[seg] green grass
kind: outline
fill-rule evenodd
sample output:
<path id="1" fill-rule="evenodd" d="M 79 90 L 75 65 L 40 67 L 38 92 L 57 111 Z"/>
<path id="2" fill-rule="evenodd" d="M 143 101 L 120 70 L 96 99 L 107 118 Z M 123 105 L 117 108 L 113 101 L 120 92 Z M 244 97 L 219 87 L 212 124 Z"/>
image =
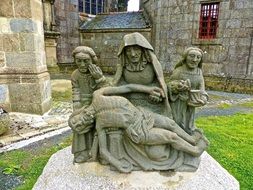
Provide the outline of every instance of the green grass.
<path id="1" fill-rule="evenodd" d="M 71 139 L 69 138 L 64 141 L 64 142 L 54 146 L 42 149 L 38 149 L 35 151 L 26 151 L 18 150 L 5 153 L 0 155 L 0 167 L 2 168 L 10 174 L 15 174 L 23 177 L 24 183 L 20 186 L 15 189 L 18 190 L 27 190 L 32 189 L 33 186 L 42 172 L 44 167 L 46 164 L 51 155 L 61 149 L 69 145 L 70 145 Z"/>
<path id="2" fill-rule="evenodd" d="M 72 101 L 72 92 L 71 90 L 67 90 L 63 92 L 58 91 L 54 91 L 53 89 L 52 94 L 52 98 L 54 102 L 60 102 L 58 101 L 67 102 L 65 101 L 69 102 Z"/>
<path id="3" fill-rule="evenodd" d="M 238 106 L 246 107 L 253 108 L 253 101 L 251 101 L 247 102 L 238 104 Z"/>
<path id="4" fill-rule="evenodd" d="M 220 116 L 204 117 L 197 119 L 196 124 L 198 127 L 204 129 L 205 134 L 210 142 L 210 146 L 207 152 L 214 157 L 219 163 L 233 175 L 240 183 L 241 190 L 247 190 L 252 189 L 253 185 L 253 121 L 253 113 L 249 113 L 247 114 L 238 114 L 231 116 Z"/>
<path id="5" fill-rule="evenodd" d="M 232 104 L 231 104 L 224 103 L 220 104 L 216 107 L 222 109 L 226 109 L 231 108 Z"/>

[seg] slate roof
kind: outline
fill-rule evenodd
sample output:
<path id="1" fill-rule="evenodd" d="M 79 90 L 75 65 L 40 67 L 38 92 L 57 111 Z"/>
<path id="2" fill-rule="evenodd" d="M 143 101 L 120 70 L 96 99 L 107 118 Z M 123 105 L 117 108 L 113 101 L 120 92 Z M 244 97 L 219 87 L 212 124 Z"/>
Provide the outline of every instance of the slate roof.
<path id="1" fill-rule="evenodd" d="M 96 15 L 96 17 L 91 20 L 84 23 L 80 25 L 80 30 L 94 30 L 113 29 L 141 29 L 150 28 L 150 24 L 149 20 L 145 17 L 143 11 L 140 11 L 136 12 L 124 12 L 116 13 L 104 14 Z"/>

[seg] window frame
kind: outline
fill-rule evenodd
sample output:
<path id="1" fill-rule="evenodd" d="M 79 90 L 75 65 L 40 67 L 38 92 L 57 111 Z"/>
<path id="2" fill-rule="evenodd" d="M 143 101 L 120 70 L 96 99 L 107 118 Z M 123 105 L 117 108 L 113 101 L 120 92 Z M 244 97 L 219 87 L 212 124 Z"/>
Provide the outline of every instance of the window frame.
<path id="1" fill-rule="evenodd" d="M 198 38 L 203 40 L 208 39 L 216 39 L 218 31 L 219 12 L 220 8 L 220 2 L 204 2 L 202 3 L 201 4 L 200 14 L 199 25 L 199 33 Z M 206 17 L 205 19 L 203 18 Z"/>
<path id="2" fill-rule="evenodd" d="M 89 14 L 95 15 L 101 13 L 105 12 L 104 11 L 104 0 L 79 0 L 78 3 L 79 1 L 78 10 L 79 12 L 83 12 Z M 100 9 L 98 8 L 100 5 Z M 79 8 L 82 7 L 81 9 Z M 81 4 L 83 5 L 80 5 Z M 87 11 L 88 10 L 90 11 Z"/>

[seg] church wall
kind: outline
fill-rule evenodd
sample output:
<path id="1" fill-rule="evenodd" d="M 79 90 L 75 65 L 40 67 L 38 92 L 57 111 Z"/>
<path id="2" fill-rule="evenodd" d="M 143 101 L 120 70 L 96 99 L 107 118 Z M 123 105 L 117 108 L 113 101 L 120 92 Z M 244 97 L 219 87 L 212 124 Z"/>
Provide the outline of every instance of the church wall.
<path id="1" fill-rule="evenodd" d="M 253 24 L 253 0 L 223 0 L 215 1 L 220 3 L 217 38 L 208 40 L 202 40 L 198 38 L 200 11 L 202 2 L 215 2 L 213 1 L 198 1 L 200 0 L 190 1 L 182 0 L 176 1 L 170 0 L 166 1 L 160 0 L 141 0 L 141 7 L 145 9 L 153 23 L 152 38 L 152 43 L 159 58 L 164 68 L 165 72 L 171 72 L 174 66 L 179 60 L 182 53 L 185 48 L 191 46 L 195 46 L 199 47 L 206 52 L 205 57 L 204 68 L 203 68 L 205 75 L 212 75 L 224 77 L 253 77 L 253 52 L 252 48 Z"/>
<path id="2" fill-rule="evenodd" d="M 78 0 L 55 0 L 54 6 L 55 6 L 56 28 L 60 33 L 60 36 L 57 41 L 57 54 L 58 64 L 68 64 L 73 62 L 72 53 L 75 47 L 79 45 L 79 19 L 78 4 Z"/>
<path id="3" fill-rule="evenodd" d="M 149 41 L 151 40 L 151 36 L 150 29 L 134 30 L 122 30 L 118 29 L 120 30 L 108 30 L 96 31 L 96 30 L 89 32 L 82 32 L 81 35 L 81 45 L 92 47 L 95 52 L 98 58 L 98 64 L 104 73 L 110 74 L 114 74 L 116 70 L 116 66 L 118 62 L 118 58 L 117 55 L 121 41 L 122 41 L 124 35 L 134 32 L 140 32 Z"/>

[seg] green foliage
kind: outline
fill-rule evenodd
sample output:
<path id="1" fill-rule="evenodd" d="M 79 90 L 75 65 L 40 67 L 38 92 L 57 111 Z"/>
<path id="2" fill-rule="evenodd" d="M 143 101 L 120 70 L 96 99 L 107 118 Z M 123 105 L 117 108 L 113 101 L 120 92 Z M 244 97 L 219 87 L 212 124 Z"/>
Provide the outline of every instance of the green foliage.
<path id="1" fill-rule="evenodd" d="M 203 129 L 206 135 L 210 142 L 210 146 L 207 152 L 211 155 L 225 168 L 240 182 L 241 190 L 247 190 L 253 188 L 253 150 L 253 112 L 248 114 L 238 114 L 231 116 L 219 116 L 205 117 L 199 118 L 196 122 L 197 126 Z"/>
<path id="2" fill-rule="evenodd" d="M 46 164 L 51 155 L 59 150 L 68 146 L 71 144 L 71 138 L 68 138 L 63 142 L 57 145 L 47 148 L 34 150 L 32 151 L 17 150 L 1 154 L 0 157 L 0 167 L 4 168 L 4 173 L 7 174 L 14 174 L 22 176 L 24 180 L 24 184 L 23 184 L 15 189 L 18 190 L 25 190 L 32 189 L 33 186 L 42 172 L 44 167 Z"/>
<path id="3" fill-rule="evenodd" d="M 9 166 L 3 169 L 3 173 L 5 174 L 9 174 L 8 175 L 17 173 L 18 171 L 21 167 L 21 165 L 14 165 L 10 164 Z"/>

